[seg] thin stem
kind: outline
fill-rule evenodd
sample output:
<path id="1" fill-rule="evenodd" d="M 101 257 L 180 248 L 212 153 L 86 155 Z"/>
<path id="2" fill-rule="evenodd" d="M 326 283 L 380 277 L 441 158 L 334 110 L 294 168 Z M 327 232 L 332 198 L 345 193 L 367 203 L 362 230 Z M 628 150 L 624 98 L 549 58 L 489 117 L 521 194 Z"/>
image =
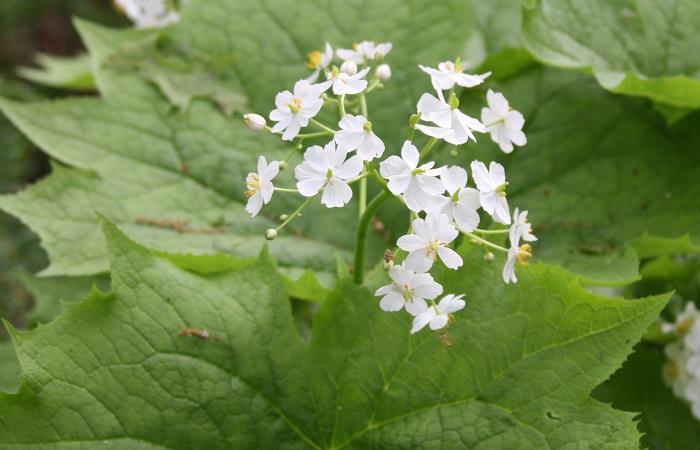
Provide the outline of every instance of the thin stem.
<path id="1" fill-rule="evenodd" d="M 422 159 L 430 152 L 437 142 L 437 138 L 434 137 L 430 139 L 420 151 L 419 160 Z"/>
<path id="2" fill-rule="evenodd" d="M 487 240 L 458 228 L 461 233 L 479 243 L 488 247 L 507 253 L 508 249 L 493 243 Z"/>
<path id="3" fill-rule="evenodd" d="M 341 95 L 339 98 L 338 105 L 340 118 L 342 119 L 345 115 L 346 114 L 345 107 L 345 95 Z"/>
<path id="4" fill-rule="evenodd" d="M 377 79 L 373 79 L 375 80 L 372 80 L 367 88 L 364 92 L 365 93 L 369 93 L 373 91 L 375 89 L 379 87 L 383 87 L 383 85 L 381 81 Z"/>
<path id="5" fill-rule="evenodd" d="M 360 101 L 361 114 L 367 119 L 368 119 L 368 110 L 367 105 L 366 98 L 364 93 L 363 93 L 359 95 Z"/>
<path id="6" fill-rule="evenodd" d="M 278 232 L 283 228 L 293 219 L 301 213 L 301 212 L 309 203 L 314 197 L 309 197 L 291 214 L 276 228 L 277 233 Z"/>
<path id="7" fill-rule="evenodd" d="M 274 191 L 279 192 L 294 193 L 298 193 L 298 191 L 297 189 L 285 188 L 277 187 L 273 187 Z"/>
<path id="8" fill-rule="evenodd" d="M 332 132 L 328 131 L 320 131 L 322 132 L 309 133 L 301 134 L 297 135 L 297 138 L 301 141 L 306 140 L 304 139 L 309 139 L 313 138 L 326 136 L 332 134 Z"/>
<path id="9" fill-rule="evenodd" d="M 355 244 L 354 277 L 355 284 L 362 284 L 364 276 L 364 259 L 367 235 L 371 219 L 377 209 L 391 194 L 387 191 L 382 191 L 375 196 L 369 203 L 360 218 L 357 228 L 357 232 Z"/>
<path id="10" fill-rule="evenodd" d="M 497 234 L 506 234 L 508 233 L 510 229 L 508 228 L 504 229 L 492 230 L 488 230 L 476 228 L 474 231 L 475 233 L 484 234 L 494 235 Z"/>
<path id="11" fill-rule="evenodd" d="M 367 178 L 370 174 L 370 172 L 369 171 L 365 171 L 356 177 L 348 180 L 345 182 L 348 184 L 352 184 L 363 179 Z"/>
<path id="12" fill-rule="evenodd" d="M 310 119 L 310 123 L 330 133 L 335 134 L 336 132 L 337 131 L 329 127 L 314 119 Z"/>

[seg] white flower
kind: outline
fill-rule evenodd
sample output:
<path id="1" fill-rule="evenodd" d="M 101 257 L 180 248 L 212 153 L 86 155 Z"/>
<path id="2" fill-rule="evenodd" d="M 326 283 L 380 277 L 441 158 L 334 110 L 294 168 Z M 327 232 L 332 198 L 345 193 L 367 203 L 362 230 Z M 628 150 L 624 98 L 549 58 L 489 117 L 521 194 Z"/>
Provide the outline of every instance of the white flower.
<path id="1" fill-rule="evenodd" d="M 477 211 L 480 207 L 479 192 L 475 189 L 467 187 L 467 173 L 462 167 L 454 166 L 443 170 L 440 178 L 449 196 L 441 196 L 436 199 L 435 206 L 431 211 L 439 212 L 447 215 L 462 231 L 471 232 L 478 226 L 480 219 L 479 215 Z"/>
<path id="2" fill-rule="evenodd" d="M 391 78 L 392 74 L 390 66 L 388 64 L 384 63 L 385 64 L 381 64 L 376 68 L 375 73 L 376 78 L 380 80 L 381 81 L 387 81 Z"/>
<path id="3" fill-rule="evenodd" d="M 385 311 L 391 312 L 400 310 L 405 307 L 406 311 L 411 315 L 416 316 L 426 311 L 427 307 L 426 299 L 433 299 L 442 293 L 443 289 L 441 285 L 434 281 L 430 274 L 422 273 L 417 273 L 405 264 L 398 266 L 393 266 L 389 272 L 392 283 L 376 289 L 375 296 L 382 296 L 380 303 L 380 308 Z"/>
<path id="4" fill-rule="evenodd" d="M 270 113 L 270 119 L 277 122 L 272 128 L 273 133 L 284 131 L 282 138 L 284 140 L 291 140 L 296 137 L 302 127 L 307 126 L 310 119 L 317 115 L 323 105 L 323 101 L 320 97 L 322 91 L 318 85 L 311 85 L 307 80 L 300 80 L 295 83 L 294 92 L 286 91 L 276 94 L 275 103 L 277 108 Z"/>
<path id="5" fill-rule="evenodd" d="M 700 320 L 693 319 L 690 324 L 690 328 L 686 331 L 683 329 L 685 324 L 681 324 L 680 332 L 684 331 L 687 333 L 684 338 L 684 343 L 687 348 L 694 353 L 700 354 Z"/>
<path id="6" fill-rule="evenodd" d="M 161 28 L 176 22 L 180 19 L 178 12 L 170 8 L 166 0 L 115 0 L 117 4 L 134 23 L 137 28 Z"/>
<path id="7" fill-rule="evenodd" d="M 475 138 L 472 131 L 485 132 L 485 127 L 480 121 L 469 116 L 461 112 L 458 108 L 458 103 L 456 99 L 452 101 L 452 105 L 448 104 L 444 101 L 430 94 L 426 93 L 420 97 L 417 107 L 421 120 L 432 122 L 438 126 L 436 127 L 419 124 L 415 127 L 427 135 L 441 139 L 454 145 L 460 145 L 466 143 L 470 138 L 476 142 Z"/>
<path id="8" fill-rule="evenodd" d="M 516 208 L 513 215 L 513 223 L 511 226 L 511 230 L 518 236 L 518 239 L 522 239 L 523 241 L 530 242 L 537 241 L 537 237 L 532 233 L 532 226 L 527 220 L 528 211 L 524 211 L 520 212 L 518 208 Z"/>
<path id="9" fill-rule="evenodd" d="M 363 41 L 358 44 L 353 44 L 353 49 L 338 49 L 336 52 L 338 57 L 346 61 L 352 61 L 358 64 L 362 64 L 370 60 L 382 59 L 392 50 L 392 43 L 383 43 L 377 44 L 371 41 Z"/>
<path id="10" fill-rule="evenodd" d="M 480 202 L 484 210 L 488 213 L 498 222 L 507 225 L 511 223 L 510 213 L 505 193 L 505 189 L 507 185 L 503 166 L 495 162 L 491 162 L 488 171 L 482 162 L 476 161 L 471 162 L 472 175 L 480 194 Z"/>
<path id="11" fill-rule="evenodd" d="M 412 326 L 411 333 L 414 334 L 429 324 L 430 329 L 437 330 L 444 328 L 449 322 L 449 315 L 464 308 L 465 303 L 462 299 L 464 295 L 457 295 L 449 294 L 442 298 L 438 305 L 429 307 L 427 310 L 414 318 Z"/>
<path id="12" fill-rule="evenodd" d="M 313 51 L 308 53 L 307 67 L 315 71 L 306 80 L 310 83 L 314 83 L 318 80 L 320 73 L 328 67 L 332 61 L 333 57 L 333 50 L 330 44 L 326 41 L 324 54 L 319 51 Z"/>
<path id="13" fill-rule="evenodd" d="M 675 321 L 673 324 L 669 323 L 664 323 L 661 325 L 663 333 L 669 333 L 674 332 L 681 336 L 687 335 L 691 330 L 696 320 L 700 315 L 693 301 L 686 302 L 685 310 L 677 316 Z"/>
<path id="14" fill-rule="evenodd" d="M 245 125 L 252 130 L 256 131 L 260 131 L 264 130 L 266 126 L 266 122 L 265 118 L 257 114 L 249 113 L 243 116 Z"/>
<path id="15" fill-rule="evenodd" d="M 442 171 L 442 167 L 433 169 L 434 162 L 429 162 L 418 167 L 419 153 L 415 146 L 409 141 L 405 141 L 401 151 L 401 157 L 393 155 L 380 163 L 380 174 L 388 180 L 388 189 L 396 195 L 403 195 L 407 205 L 412 211 L 417 212 L 429 209 L 438 195 L 444 193 L 444 187 L 438 177 Z"/>
<path id="16" fill-rule="evenodd" d="M 277 175 L 279 171 L 279 161 L 273 161 L 268 165 L 264 156 L 260 156 L 257 165 L 257 173 L 250 172 L 246 178 L 246 184 L 247 190 L 245 194 L 248 199 L 245 209 L 249 213 L 254 217 L 258 214 L 264 204 L 269 203 L 274 191 L 272 181 Z"/>
<path id="17" fill-rule="evenodd" d="M 685 389 L 685 395 L 688 400 L 691 404 L 691 410 L 693 415 L 696 419 L 700 420 L 700 378 L 693 378 L 688 384 Z"/>
<path id="18" fill-rule="evenodd" d="M 513 145 L 522 146 L 526 144 L 527 140 L 525 135 L 522 131 L 525 121 L 523 115 L 519 112 L 510 108 L 508 102 L 501 93 L 497 93 L 489 89 L 487 93 L 487 98 L 488 106 L 481 109 L 481 120 L 485 125 L 490 134 L 493 141 L 498 144 L 502 151 L 510 154 L 513 150 Z"/>
<path id="19" fill-rule="evenodd" d="M 519 243 L 521 236 L 517 228 L 513 227 L 509 230 L 510 247 L 508 250 L 507 259 L 503 269 L 502 276 L 505 283 L 517 283 L 517 278 L 515 274 L 515 267 L 516 263 L 523 265 L 527 265 L 528 264 L 532 254 L 530 245 L 528 244 L 519 245 Z"/>
<path id="20" fill-rule="evenodd" d="M 685 391 L 688 384 L 692 379 L 692 374 L 686 369 L 690 354 L 678 341 L 667 345 L 664 350 L 667 361 L 663 369 L 663 376 L 666 382 L 672 389 L 677 397 L 681 398 L 685 398 Z"/>
<path id="21" fill-rule="evenodd" d="M 418 272 L 426 272 L 430 270 L 434 262 L 439 258 L 449 269 L 456 269 L 463 265 L 462 257 L 447 246 L 460 234 L 450 222 L 450 218 L 444 214 L 429 214 L 424 219 L 418 218 L 412 222 L 412 234 L 401 236 L 397 242 L 398 247 L 409 253 L 406 259 L 406 264 Z"/>
<path id="22" fill-rule="evenodd" d="M 385 150 L 385 146 L 381 139 L 376 136 L 372 129 L 371 123 L 362 115 L 358 115 L 346 114 L 339 123 L 340 131 L 336 132 L 335 139 L 339 147 L 349 151 L 356 150 L 358 155 L 364 160 L 368 161 L 381 156 Z"/>
<path id="23" fill-rule="evenodd" d="M 439 91 L 451 89 L 456 85 L 470 88 L 480 84 L 492 73 L 488 72 L 480 75 L 475 75 L 465 74 L 459 60 L 455 62 L 447 61 L 438 64 L 438 69 L 418 65 L 422 71 L 430 75 L 433 86 Z"/>
<path id="24" fill-rule="evenodd" d="M 319 146 L 313 146 L 307 149 L 304 155 L 304 161 L 295 168 L 295 175 L 298 181 L 297 188 L 304 197 L 311 197 L 323 190 L 321 202 L 328 207 L 341 207 L 348 203 L 352 196 L 352 190 L 346 181 L 357 176 L 362 169 L 362 159 L 358 156 L 354 156 L 346 160 L 347 150 L 336 148 L 335 141 L 330 141 L 323 149 Z"/>
<path id="25" fill-rule="evenodd" d="M 335 95 L 346 95 L 359 94 L 367 88 L 368 82 L 363 79 L 371 69 L 368 67 L 356 73 L 353 73 L 353 66 L 356 72 L 356 66 L 354 62 L 344 63 L 341 69 L 334 67 L 332 71 L 327 72 L 327 76 L 328 80 L 318 84 L 323 93 L 332 86 L 332 90 Z"/>

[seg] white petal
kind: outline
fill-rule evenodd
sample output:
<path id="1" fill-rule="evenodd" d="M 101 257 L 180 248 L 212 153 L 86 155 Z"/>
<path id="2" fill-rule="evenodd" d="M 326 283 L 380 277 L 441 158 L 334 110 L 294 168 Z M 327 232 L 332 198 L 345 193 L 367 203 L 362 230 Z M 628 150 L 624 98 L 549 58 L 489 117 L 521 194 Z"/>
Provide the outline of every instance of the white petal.
<path id="1" fill-rule="evenodd" d="M 413 270 L 418 273 L 424 273 L 428 272 L 431 268 L 434 262 L 431 258 L 427 257 L 424 249 L 420 249 L 412 252 L 407 256 L 405 261 L 407 266 Z"/>
<path id="2" fill-rule="evenodd" d="M 450 248 L 442 246 L 438 248 L 438 254 L 441 260 L 445 266 L 451 269 L 455 270 L 463 265 L 463 261 L 459 254 Z"/>
<path id="3" fill-rule="evenodd" d="M 365 116 L 359 115 L 346 114 L 339 122 L 339 126 L 342 130 L 359 131 L 363 131 L 363 127 L 366 120 Z"/>
<path id="4" fill-rule="evenodd" d="M 398 195 L 405 193 L 411 183 L 412 179 L 411 175 L 408 174 L 404 175 L 400 175 L 394 176 L 389 179 L 388 186 L 389 189 L 393 194 Z"/>
<path id="5" fill-rule="evenodd" d="M 449 319 L 447 315 L 445 314 L 440 314 L 435 316 L 433 320 L 430 323 L 430 329 L 434 330 L 438 330 L 444 328 L 447 324 Z"/>
<path id="6" fill-rule="evenodd" d="M 346 182 L 337 178 L 333 178 L 323 189 L 323 193 L 321 201 L 323 204 L 330 208 L 335 207 L 341 207 L 348 203 L 352 197 L 352 190 Z"/>
<path id="7" fill-rule="evenodd" d="M 298 181 L 296 185 L 298 190 L 302 196 L 308 197 L 312 197 L 318 193 L 325 183 L 325 177 L 317 177 L 315 178 L 309 178 Z"/>
<path id="8" fill-rule="evenodd" d="M 348 180 L 355 177 L 359 175 L 362 170 L 363 165 L 362 160 L 359 156 L 355 155 L 347 160 L 339 167 L 334 170 L 334 176 L 344 180 Z"/>
<path id="9" fill-rule="evenodd" d="M 398 311 L 402 309 L 405 303 L 402 296 L 397 293 L 390 293 L 383 297 L 380 302 L 380 308 L 385 311 L 389 312 L 393 312 Z"/>
<path id="10" fill-rule="evenodd" d="M 459 228 L 467 232 L 471 232 L 478 227 L 480 221 L 480 217 L 475 208 L 473 208 L 469 205 L 458 203 L 454 208 L 454 219 Z M 478 200 L 478 193 L 477 195 L 477 202 Z"/>
<path id="11" fill-rule="evenodd" d="M 405 308 L 408 313 L 414 316 L 420 315 L 425 312 L 428 308 L 427 303 L 421 298 L 414 298 L 406 302 L 405 303 Z"/>
<path id="12" fill-rule="evenodd" d="M 496 196 L 496 201 L 495 201 L 493 218 L 498 222 L 507 225 L 511 223 L 510 213 L 506 197 L 504 197 L 500 196 Z"/>
<path id="13" fill-rule="evenodd" d="M 472 173 L 472 177 L 480 192 L 489 192 L 495 190 L 496 186 L 491 180 L 490 174 L 486 167 L 482 162 L 478 161 L 472 161 L 471 166 Z"/>
<path id="14" fill-rule="evenodd" d="M 284 132 L 282 138 L 283 140 L 290 141 L 294 139 L 298 134 L 301 128 L 301 126 L 297 117 L 293 117 Z"/>
<path id="15" fill-rule="evenodd" d="M 509 110 L 509 105 L 503 94 L 495 92 L 489 89 L 487 93 L 487 101 L 489 106 L 497 116 L 505 117 Z"/>
<path id="16" fill-rule="evenodd" d="M 262 197 L 260 193 L 256 193 L 256 194 L 250 197 L 247 202 L 245 209 L 253 218 L 258 214 L 261 209 L 263 205 L 263 201 Z"/>
<path id="17" fill-rule="evenodd" d="M 458 166 L 453 166 L 443 170 L 440 178 L 445 188 L 450 195 L 452 195 L 457 191 L 466 187 L 468 176 L 466 170 Z"/>
<path id="18" fill-rule="evenodd" d="M 451 139 L 454 133 L 452 129 L 428 126 L 420 124 L 416 124 L 415 128 L 428 136 L 434 137 L 440 139 Z"/>
<path id="19" fill-rule="evenodd" d="M 395 155 L 392 155 L 385 160 L 380 163 L 380 174 L 386 179 L 402 174 L 409 175 L 411 170 L 403 159 Z"/>
<path id="20" fill-rule="evenodd" d="M 424 93 L 420 98 L 417 104 L 417 110 L 422 120 L 430 121 L 443 128 L 448 128 L 451 126 L 452 118 L 450 107 L 431 94 Z"/>
<path id="21" fill-rule="evenodd" d="M 492 161 L 489 166 L 490 177 L 495 186 L 498 186 L 506 182 L 505 173 L 504 167 L 500 164 L 494 161 Z"/>
<path id="22" fill-rule="evenodd" d="M 389 272 L 389 276 L 395 283 L 399 285 L 403 285 L 410 284 L 414 277 L 414 271 L 404 266 L 406 265 L 402 265 L 400 266 L 393 266 Z"/>
<path id="23" fill-rule="evenodd" d="M 438 305 L 438 309 L 441 313 L 448 314 L 453 313 L 460 310 L 464 308 L 465 302 L 461 299 L 464 297 L 464 293 L 460 295 L 447 295 L 440 301 Z"/>
<path id="24" fill-rule="evenodd" d="M 428 310 L 421 314 L 415 317 L 412 323 L 411 334 L 414 334 L 419 331 L 432 321 L 435 316 L 434 308 L 429 308 Z"/>
<path id="25" fill-rule="evenodd" d="M 381 157 L 384 152 L 385 148 L 384 142 L 371 131 L 368 133 L 363 133 L 360 145 L 357 147 L 358 155 L 364 160 L 372 160 L 370 159 Z"/>
<path id="26" fill-rule="evenodd" d="M 416 147 L 408 140 L 404 142 L 401 151 L 401 156 L 408 166 L 412 169 L 416 168 L 419 160 L 419 153 Z"/>
<path id="27" fill-rule="evenodd" d="M 415 295 L 428 299 L 433 299 L 443 293 L 443 287 L 439 283 L 435 282 L 431 275 L 426 273 L 416 274 L 413 279 L 413 288 Z"/>
<path id="28" fill-rule="evenodd" d="M 424 239 L 417 235 L 413 234 L 409 234 L 400 237 L 397 241 L 397 246 L 403 250 L 410 252 L 425 248 L 427 243 Z"/>

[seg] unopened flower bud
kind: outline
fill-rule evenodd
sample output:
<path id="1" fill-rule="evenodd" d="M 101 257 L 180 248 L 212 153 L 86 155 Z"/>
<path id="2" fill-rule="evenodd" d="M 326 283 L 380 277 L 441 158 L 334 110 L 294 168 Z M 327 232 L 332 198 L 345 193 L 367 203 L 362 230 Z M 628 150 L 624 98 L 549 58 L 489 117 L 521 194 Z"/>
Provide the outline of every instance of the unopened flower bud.
<path id="1" fill-rule="evenodd" d="M 249 113 L 243 116 L 246 126 L 251 129 L 255 131 L 260 131 L 264 130 L 266 126 L 266 122 L 265 118 L 257 114 Z"/>
<path id="2" fill-rule="evenodd" d="M 387 81 L 391 78 L 392 74 L 391 69 L 389 65 L 384 63 L 385 64 L 380 64 L 376 69 L 375 74 L 376 78 L 382 81 Z"/>
<path id="3" fill-rule="evenodd" d="M 484 260 L 487 262 L 491 262 L 495 259 L 495 255 L 491 252 L 486 252 L 484 255 Z"/>
<path id="4" fill-rule="evenodd" d="M 283 222 L 284 221 L 288 219 L 289 217 L 289 215 L 287 214 L 282 214 L 279 216 L 279 220 Z"/>
<path id="5" fill-rule="evenodd" d="M 450 150 L 450 154 L 451 156 L 456 158 L 458 155 L 458 151 L 456 147 L 454 147 Z"/>
<path id="6" fill-rule="evenodd" d="M 288 165 L 287 161 L 280 161 L 279 164 L 279 170 L 284 170 L 286 169 Z"/>
<path id="7" fill-rule="evenodd" d="M 357 72 L 357 64 L 353 61 L 344 61 L 340 67 L 340 71 L 351 76 L 356 74 Z"/>
<path id="8" fill-rule="evenodd" d="M 265 233 L 265 238 L 268 240 L 273 240 L 277 237 L 277 233 L 278 234 L 276 230 L 271 228 L 272 229 L 267 229 Z"/>

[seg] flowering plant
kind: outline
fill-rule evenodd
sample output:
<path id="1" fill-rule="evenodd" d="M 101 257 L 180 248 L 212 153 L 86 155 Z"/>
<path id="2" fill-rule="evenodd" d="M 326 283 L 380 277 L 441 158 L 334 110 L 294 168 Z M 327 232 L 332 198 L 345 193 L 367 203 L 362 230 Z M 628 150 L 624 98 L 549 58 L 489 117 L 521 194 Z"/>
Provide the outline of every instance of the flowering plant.
<path id="1" fill-rule="evenodd" d="M 435 93 L 422 93 L 416 107 L 417 113 L 407 118 L 407 137 L 398 155 L 393 154 L 383 159 L 386 147 L 370 120 L 366 98 L 391 80 L 391 68 L 384 60 L 393 47 L 390 42 L 361 41 L 349 49 L 340 48 L 334 53 L 330 43 L 326 43 L 324 52 L 309 52 L 307 66 L 315 71 L 307 79 L 296 81 L 292 90 L 278 93 L 269 118 L 276 123 L 270 128 L 262 115 L 250 113 L 243 118 L 251 130 L 279 134 L 283 140 L 292 142 L 293 148 L 285 160 L 268 162 L 263 154 L 259 157 L 257 171 L 246 176 L 247 211 L 254 217 L 271 201 L 274 192 L 297 194 L 307 199 L 295 210 L 284 215 L 280 225 L 265 232 L 266 239 L 273 240 L 316 196 L 328 208 L 345 207 L 353 196 L 353 185 L 357 185 L 359 224 L 356 234 L 354 276 L 356 283 L 363 282 L 366 229 L 371 218 L 383 201 L 390 197 L 406 206 L 410 225 L 406 234 L 397 240 L 395 249 L 387 251 L 385 261 L 392 282 L 376 290 L 375 295 L 383 297 L 378 305 L 385 311 L 405 310 L 414 317 L 412 334 L 429 324 L 433 330 L 445 328 L 449 322 L 446 318 L 465 306 L 464 293 L 447 295 L 437 302 L 444 289 L 429 273 L 435 263 L 454 270 L 463 265 L 462 258 L 451 248 L 460 234 L 486 250 L 485 261 L 493 260 L 492 250 L 508 254 L 501 276 L 506 283 L 517 282 L 515 264 L 527 264 L 531 256 L 530 242 L 537 240 L 527 219 L 527 212 L 516 209 L 511 217 L 506 191 L 508 184 L 503 166 L 496 162 L 473 161 L 470 167 L 475 187 L 468 187 L 468 171 L 458 166 L 438 166 L 428 157 L 440 140 L 452 144 L 452 152 L 476 139 L 475 133 L 488 133 L 505 154 L 526 143 L 523 115 L 511 107 L 502 93 L 487 90 L 487 105 L 481 111 L 481 121 L 460 111 L 459 89 L 481 85 L 491 74 L 470 75 L 465 73 L 460 60 L 442 62 L 435 68 L 419 66 L 429 77 Z M 273 181 L 279 172 L 293 163 L 300 152 L 304 160 L 294 167 L 297 188 L 273 186 Z M 324 123 L 317 118 L 324 108 L 335 110 L 338 116 L 337 124 Z M 480 208 L 497 224 L 508 226 L 485 228 L 481 223 Z M 368 180 L 373 180 L 382 190 L 368 202 Z M 488 238 L 508 234 L 510 248 L 505 248 Z M 309 139 L 327 139 L 326 144 L 304 147 Z M 343 60 L 339 67 L 333 64 L 335 56 Z M 423 140 L 420 152 L 415 145 Z M 318 82 L 321 73 L 326 80 Z"/>

